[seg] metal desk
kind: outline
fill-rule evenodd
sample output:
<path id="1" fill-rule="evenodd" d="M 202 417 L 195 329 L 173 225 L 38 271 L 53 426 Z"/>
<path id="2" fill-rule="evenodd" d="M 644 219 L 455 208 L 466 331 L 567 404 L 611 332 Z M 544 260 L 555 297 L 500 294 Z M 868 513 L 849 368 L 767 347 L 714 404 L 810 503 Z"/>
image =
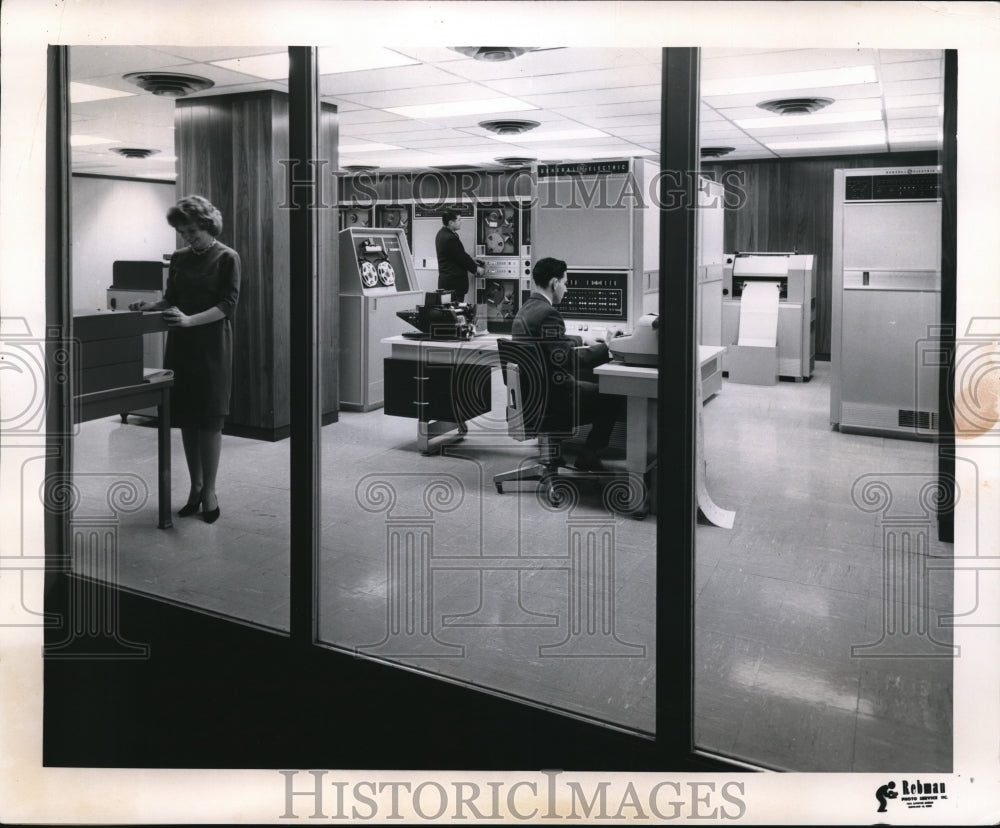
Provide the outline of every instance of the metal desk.
<path id="1" fill-rule="evenodd" d="M 497 343 L 498 335 L 486 334 L 467 341 L 457 340 L 416 339 L 398 335 L 382 339 L 381 343 L 391 345 L 391 359 L 404 360 L 423 366 L 434 365 L 480 365 L 494 367 L 499 366 Z M 418 406 L 417 427 L 417 448 L 423 454 L 430 454 L 444 444 L 460 441 L 467 432 L 466 423 L 434 417 L 432 399 L 420 398 L 414 402 Z M 429 397 L 439 394 L 438 390 L 420 386 L 418 395 L 426 393 Z M 387 413 L 390 413 L 389 384 L 387 377 L 386 400 Z"/>
<path id="2" fill-rule="evenodd" d="M 79 395 L 74 398 L 74 421 L 79 423 L 153 406 L 157 406 L 158 426 L 158 527 L 164 529 L 172 527 L 171 508 L 171 465 L 169 399 L 174 380 L 170 378 L 146 382 Z"/>

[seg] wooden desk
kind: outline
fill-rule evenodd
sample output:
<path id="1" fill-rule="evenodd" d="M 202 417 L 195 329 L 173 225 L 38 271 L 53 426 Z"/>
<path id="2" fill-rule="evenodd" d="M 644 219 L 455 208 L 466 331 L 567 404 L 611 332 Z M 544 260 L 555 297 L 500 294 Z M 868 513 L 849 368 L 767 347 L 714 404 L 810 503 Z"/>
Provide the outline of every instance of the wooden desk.
<path id="1" fill-rule="evenodd" d="M 171 468 L 169 407 L 170 389 L 175 381 L 171 378 L 78 395 L 74 399 L 74 420 L 79 423 L 153 406 L 157 407 L 158 425 L 158 527 L 164 529 L 172 527 L 171 508 Z"/>
<path id="2" fill-rule="evenodd" d="M 423 454 L 431 454 L 445 444 L 460 441 L 467 432 L 464 420 L 453 415 L 456 404 L 451 371 L 458 370 L 465 372 L 467 381 L 460 383 L 459 387 L 471 389 L 467 420 L 491 409 L 492 401 L 475 399 L 475 389 L 482 389 L 484 381 L 489 394 L 489 374 L 499 363 L 497 335 L 487 334 L 468 340 L 443 340 L 417 339 L 398 335 L 382 339 L 381 343 L 391 345 L 391 355 L 386 365 L 385 414 L 413 417 L 417 420 L 417 448 Z M 405 370 L 393 370 L 401 365 Z"/>

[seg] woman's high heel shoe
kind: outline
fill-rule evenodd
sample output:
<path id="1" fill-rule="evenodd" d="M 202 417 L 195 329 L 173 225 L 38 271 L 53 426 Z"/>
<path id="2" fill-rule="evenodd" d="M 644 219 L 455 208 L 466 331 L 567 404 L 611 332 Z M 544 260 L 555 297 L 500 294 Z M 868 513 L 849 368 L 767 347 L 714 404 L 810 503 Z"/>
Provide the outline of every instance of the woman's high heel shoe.
<path id="1" fill-rule="evenodd" d="M 203 520 L 208 523 L 214 523 L 220 517 L 221 511 L 218 504 L 218 500 L 216 497 L 216 508 L 209 510 L 203 508 L 202 515 Z"/>
<path id="2" fill-rule="evenodd" d="M 190 502 L 180 509 L 177 514 L 180 518 L 191 516 L 199 512 L 201 508 L 201 503 L 200 499 L 194 502 Z"/>

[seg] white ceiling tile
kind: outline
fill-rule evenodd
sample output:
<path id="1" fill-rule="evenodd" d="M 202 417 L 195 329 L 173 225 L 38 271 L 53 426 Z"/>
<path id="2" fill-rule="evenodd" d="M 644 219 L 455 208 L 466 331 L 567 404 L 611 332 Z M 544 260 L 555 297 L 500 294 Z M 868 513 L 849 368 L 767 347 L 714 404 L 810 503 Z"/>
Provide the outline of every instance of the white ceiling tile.
<path id="1" fill-rule="evenodd" d="M 701 80 L 739 79 L 755 76 L 815 71 L 876 64 L 877 56 L 873 50 L 833 49 L 799 49 L 758 53 L 748 55 L 720 58 L 702 57 Z"/>
<path id="2" fill-rule="evenodd" d="M 355 124 L 367 124 L 371 123 L 395 121 L 398 122 L 411 120 L 404 117 L 378 109 L 359 108 L 339 113 L 338 121 L 342 128 L 345 128 Z"/>
<path id="3" fill-rule="evenodd" d="M 456 84 L 462 83 L 462 79 L 432 66 L 424 65 L 412 65 L 324 75 L 320 76 L 319 85 L 320 95 L 343 96 L 351 94 Z"/>
<path id="4" fill-rule="evenodd" d="M 890 118 L 890 123 L 899 120 L 925 118 L 935 118 L 940 124 L 942 117 L 942 106 L 917 107 L 905 107 L 891 108 L 887 109 L 887 113 Z"/>
<path id="5" fill-rule="evenodd" d="M 473 83 L 454 83 L 447 85 L 434 86 L 423 88 L 402 88 L 391 90 L 354 94 L 340 94 L 339 97 L 375 108 L 390 108 L 415 105 L 478 100 L 499 97 L 495 92 Z"/>
<path id="6" fill-rule="evenodd" d="M 622 127 L 614 129 L 614 134 L 620 137 L 635 140 L 647 141 L 652 140 L 659 140 L 660 134 L 659 126 L 652 128 L 641 126 L 636 127 Z"/>
<path id="7" fill-rule="evenodd" d="M 422 62 L 432 64 L 457 61 L 470 61 L 470 58 L 448 47 L 424 46 L 408 46 L 388 45 L 392 50 Z"/>
<path id="8" fill-rule="evenodd" d="M 879 51 L 879 59 L 882 64 L 897 62 L 910 62 L 926 60 L 941 60 L 944 53 L 940 50 L 917 50 L 895 49 L 883 49 Z"/>
<path id="9" fill-rule="evenodd" d="M 597 128 L 608 128 L 636 126 L 659 126 L 660 122 L 660 117 L 658 113 L 644 115 L 624 116 L 608 118 L 592 119 L 591 125 Z"/>
<path id="10" fill-rule="evenodd" d="M 933 60 L 893 63 L 882 66 L 881 75 L 883 82 L 927 79 L 941 77 L 943 70 L 943 60 Z"/>
<path id="11" fill-rule="evenodd" d="M 639 86 L 588 89 L 572 92 L 561 92 L 549 94 L 529 95 L 520 95 L 520 99 L 543 108 L 573 107 L 580 106 L 592 106 L 608 104 L 627 103 L 638 101 L 661 101 L 661 91 L 658 83 Z"/>
<path id="12" fill-rule="evenodd" d="M 134 46 L 73 46 L 70 52 L 70 79 L 77 81 L 112 75 L 119 78 L 124 74 L 133 72 L 157 70 L 164 67 L 190 62 L 168 53 L 154 48 Z"/>
<path id="13" fill-rule="evenodd" d="M 897 109 L 911 107 L 920 107 L 939 106 L 944 103 L 939 95 L 926 94 L 920 95 L 886 96 L 886 107 L 888 112 Z"/>
<path id="14" fill-rule="evenodd" d="M 568 47 L 528 52 L 512 60 L 493 62 L 472 60 L 449 66 L 450 70 L 470 80 L 485 82 L 600 70 L 617 70 L 624 67 L 638 65 L 648 65 L 648 58 L 632 49 L 624 48 L 617 49 Z"/>
<path id="15" fill-rule="evenodd" d="M 345 134 L 349 134 L 363 136 L 382 135 L 404 136 L 411 134 L 417 137 L 428 131 L 433 132 L 442 128 L 441 124 L 430 122 L 414 121 L 410 119 L 402 119 L 394 121 L 359 123 L 352 124 L 344 128 Z M 398 143 L 402 138 L 398 139 L 394 137 L 393 142 Z"/>
<path id="16" fill-rule="evenodd" d="M 727 110 L 735 108 L 751 108 L 764 101 L 789 97 L 828 97 L 839 102 L 877 98 L 882 94 L 878 84 L 858 84 L 841 87 L 818 87 L 776 92 L 755 92 L 726 95 L 707 96 L 703 99 L 716 110 Z"/>
<path id="17" fill-rule="evenodd" d="M 918 80 L 898 81 L 884 84 L 884 96 L 893 98 L 906 96 L 930 94 L 937 95 L 943 99 L 943 78 Z"/>
<path id="18" fill-rule="evenodd" d="M 483 82 L 492 88 L 515 97 L 522 95 L 536 95 L 585 90 L 593 88 L 611 87 L 646 86 L 660 82 L 659 69 L 647 64 L 616 69 L 578 72 L 532 78 L 520 78 L 487 82 Z"/>
<path id="19" fill-rule="evenodd" d="M 413 149 L 353 154 L 343 163 L 374 163 L 395 168 L 450 163 L 448 159 L 479 159 L 480 164 L 492 164 L 495 156 L 522 155 L 551 160 L 577 160 L 589 153 L 602 157 L 654 154 L 660 147 L 660 49 L 571 48 L 532 53 L 503 65 L 479 63 L 444 47 L 392 47 L 394 51 L 425 64 L 334 75 L 322 78 L 323 99 L 339 107 L 342 144 L 370 142 L 396 145 Z M 702 79 L 794 72 L 869 64 L 878 66 L 881 83 L 704 98 L 700 108 L 701 145 L 733 146 L 735 151 L 723 160 L 817 154 L 815 149 L 771 152 L 728 120 L 736 118 L 759 118 L 766 114 L 755 105 L 772 97 L 810 94 L 835 98 L 827 113 L 885 106 L 894 151 L 936 146 L 941 122 L 942 96 L 939 76 L 942 52 L 934 50 L 897 50 L 703 49 Z M 267 81 L 207 64 L 211 61 L 282 52 L 281 47 L 189 47 L 185 46 L 71 47 L 72 79 L 93 81 L 119 91 L 138 92 L 120 76 L 131 71 L 168 70 L 211 77 L 218 85 L 192 98 L 269 89 L 287 91 L 287 83 Z M 73 134 L 103 136 L 118 145 L 146 146 L 161 150 L 143 168 L 172 167 L 174 101 L 139 92 L 125 98 L 71 105 Z M 386 107 L 495 98 L 507 94 L 539 108 L 509 115 L 534 120 L 553 131 L 598 127 L 607 137 L 514 142 L 497 140 L 477 126 L 487 115 L 414 120 L 384 111 Z M 137 167 L 109 154 L 107 144 L 73 152 L 73 169 L 135 176 Z M 814 140 L 817 129 L 777 129 L 767 140 L 787 140 L 790 134 Z M 822 134 L 836 138 L 859 125 L 824 126 Z M 855 150 L 837 147 L 838 154 Z"/>
<path id="20" fill-rule="evenodd" d="M 553 109 L 569 119 L 586 123 L 594 120 L 636 115 L 653 115 L 659 123 L 660 102 L 658 101 L 638 102 L 598 106 L 565 108 L 559 107 L 553 107 Z"/>

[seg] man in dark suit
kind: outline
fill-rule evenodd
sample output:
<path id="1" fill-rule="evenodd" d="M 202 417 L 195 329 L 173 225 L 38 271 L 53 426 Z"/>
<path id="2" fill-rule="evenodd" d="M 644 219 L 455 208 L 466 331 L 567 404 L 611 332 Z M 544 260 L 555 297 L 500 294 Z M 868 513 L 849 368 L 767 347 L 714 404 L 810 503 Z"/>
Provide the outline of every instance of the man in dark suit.
<path id="1" fill-rule="evenodd" d="M 576 371 L 572 373 L 572 391 L 576 401 L 577 424 L 591 423 L 591 430 L 574 463 L 576 468 L 584 470 L 599 470 L 604 467 L 596 453 L 607 446 L 613 426 L 621 418 L 625 404 L 625 397 L 599 393 L 597 384 L 593 379 L 593 368 L 608 361 L 611 355 L 603 339 L 586 342 L 579 336 L 567 334 L 564 320 L 556 307 L 562 301 L 567 289 L 566 262 L 552 258 L 542 258 L 536 262 L 532 270 L 533 290 L 516 315 L 512 325 L 512 336 L 515 341 L 565 341 L 575 356 Z"/>
<path id="2" fill-rule="evenodd" d="M 468 273 L 472 272 L 479 276 L 483 275 L 485 271 L 465 250 L 458 233 L 462 218 L 453 210 L 445 210 L 442 214 L 442 227 L 438 232 L 435 239 L 435 245 L 438 264 L 438 289 L 451 291 L 453 301 L 463 302 L 469 289 Z"/>

